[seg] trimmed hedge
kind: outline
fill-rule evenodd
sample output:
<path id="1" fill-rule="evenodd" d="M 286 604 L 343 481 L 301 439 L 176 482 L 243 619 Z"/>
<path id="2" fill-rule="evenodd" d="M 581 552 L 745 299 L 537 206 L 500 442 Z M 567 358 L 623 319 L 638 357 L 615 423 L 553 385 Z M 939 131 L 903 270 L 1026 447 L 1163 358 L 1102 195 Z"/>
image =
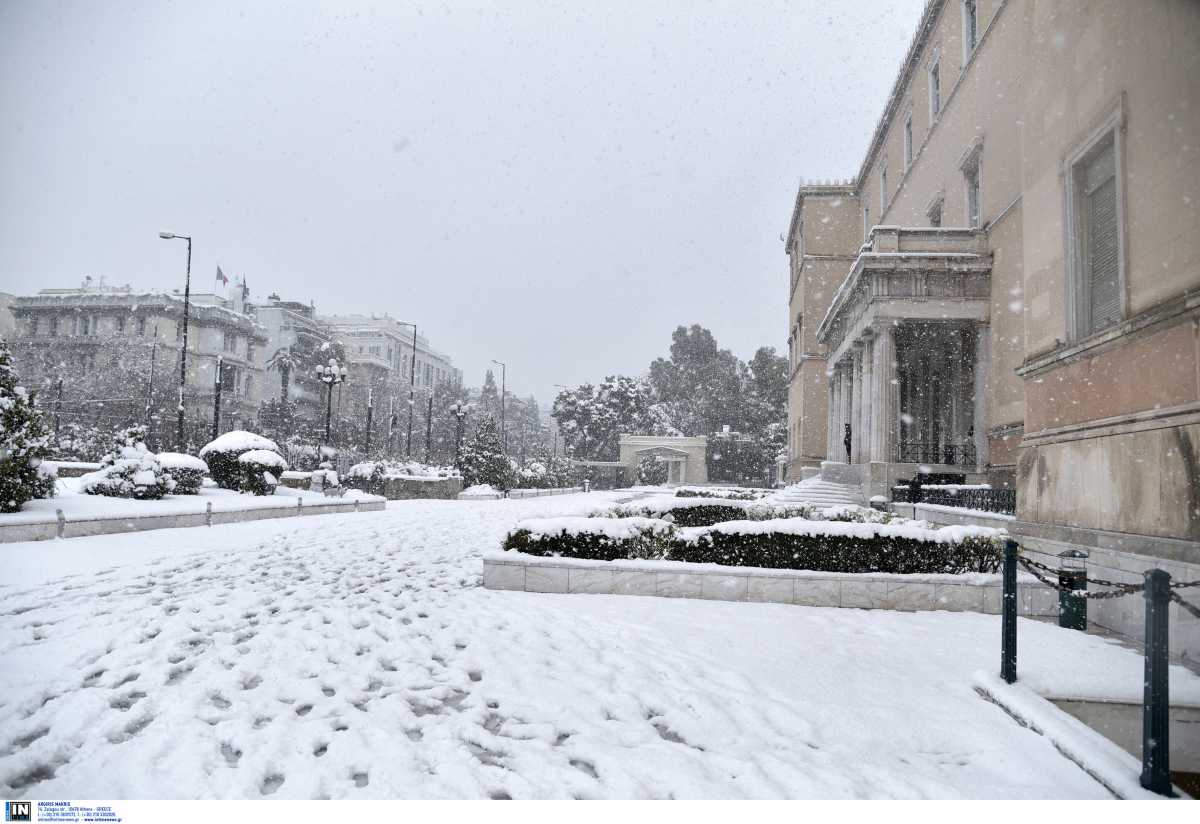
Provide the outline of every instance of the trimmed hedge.
<path id="1" fill-rule="evenodd" d="M 668 522 L 658 522 L 663 525 L 629 530 L 637 534 L 625 539 L 608 538 L 600 528 L 595 532 L 561 530 L 551 534 L 534 534 L 525 529 L 515 529 L 505 540 L 504 549 L 540 556 L 596 560 L 655 559 L 737 566 L 847 573 L 941 574 L 993 573 L 999 570 L 1002 555 L 998 540 L 987 535 L 965 535 L 957 540 L 935 539 L 935 530 L 928 530 L 929 539 L 896 533 L 897 529 L 884 527 L 871 536 L 837 534 L 845 530 L 834 529 L 825 534 L 798 534 L 782 524 L 770 531 L 707 530 L 684 536 Z"/>
<path id="2" fill-rule="evenodd" d="M 581 532 L 562 529 L 552 533 L 535 533 L 519 527 L 510 532 L 503 543 L 504 549 L 542 557 L 567 557 L 593 560 L 664 559 L 678 538 L 675 528 L 664 520 L 630 528 L 631 537 L 615 538 L 600 532 Z"/>
<path id="3" fill-rule="evenodd" d="M 702 489 L 680 488 L 675 491 L 675 496 L 679 498 L 717 498 L 729 500 L 752 501 L 766 496 L 770 490 L 757 491 L 740 489 Z"/>
<path id="4" fill-rule="evenodd" d="M 705 527 L 736 520 L 768 520 L 793 517 L 814 518 L 819 510 L 809 504 L 776 505 L 734 501 L 727 503 L 706 499 L 701 502 L 663 505 L 633 503 L 615 506 L 609 509 L 593 513 L 592 517 L 614 518 L 635 517 L 662 519 L 673 523 L 679 527 Z"/>
<path id="5" fill-rule="evenodd" d="M 672 543 L 667 559 L 685 562 L 846 573 L 944 574 L 993 573 L 999 570 L 1001 553 L 996 541 L 991 538 L 972 536 L 953 543 L 896 536 L 877 536 L 868 538 L 846 535 L 802 535 L 780 532 L 761 534 L 715 531 L 706 531 L 691 541 L 683 540 Z"/>

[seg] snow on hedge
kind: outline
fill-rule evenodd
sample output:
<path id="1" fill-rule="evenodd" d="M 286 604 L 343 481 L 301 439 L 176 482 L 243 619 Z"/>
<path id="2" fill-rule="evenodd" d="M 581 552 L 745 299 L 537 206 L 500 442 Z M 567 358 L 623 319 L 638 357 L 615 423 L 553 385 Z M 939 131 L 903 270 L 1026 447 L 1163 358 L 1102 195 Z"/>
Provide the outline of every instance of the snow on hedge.
<path id="1" fill-rule="evenodd" d="M 862 539 L 885 538 L 897 538 L 946 544 L 955 544 L 971 538 L 1000 540 L 1007 534 L 1003 529 L 970 525 L 954 525 L 937 528 L 929 527 L 916 522 L 894 523 L 863 523 L 832 520 L 818 521 L 801 518 L 786 519 L 729 521 L 706 527 L 681 528 L 679 532 L 681 539 L 693 543 L 710 534 L 737 535 L 749 535 L 840 536 Z"/>
<path id="2" fill-rule="evenodd" d="M 616 518 L 564 517 L 529 519 L 518 522 L 510 531 L 510 535 L 522 531 L 527 532 L 535 539 L 547 536 L 590 534 L 588 535 L 600 535 L 613 540 L 629 540 L 639 538 L 648 531 L 666 533 L 673 532 L 675 528 L 667 521 L 642 517 Z"/>
<path id="3" fill-rule="evenodd" d="M 503 494 L 490 484 L 478 484 L 463 490 L 459 495 L 460 498 L 467 497 L 493 497 L 500 496 Z"/>
<path id="4" fill-rule="evenodd" d="M 199 453 L 201 458 L 212 452 L 234 452 L 256 450 L 264 450 L 279 453 L 279 448 L 275 442 L 267 438 L 250 432 L 239 430 L 234 430 L 223 434 L 204 446 Z"/>
<path id="5" fill-rule="evenodd" d="M 276 452 L 265 449 L 253 449 L 243 453 L 238 458 L 238 462 L 242 464 L 257 464 L 269 467 L 274 467 L 282 470 L 286 470 L 287 466 L 286 460 Z"/>
<path id="6" fill-rule="evenodd" d="M 188 454 L 171 452 L 161 452 L 156 455 L 160 464 L 165 470 L 189 470 L 207 473 L 208 469 L 207 463 L 199 458 Z"/>

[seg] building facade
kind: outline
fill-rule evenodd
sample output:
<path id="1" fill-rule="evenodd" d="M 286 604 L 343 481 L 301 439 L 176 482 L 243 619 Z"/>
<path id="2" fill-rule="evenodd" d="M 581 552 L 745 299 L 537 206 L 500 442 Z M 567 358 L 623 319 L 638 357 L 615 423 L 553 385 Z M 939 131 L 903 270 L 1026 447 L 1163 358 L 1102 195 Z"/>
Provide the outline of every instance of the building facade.
<path id="1" fill-rule="evenodd" d="M 285 380 L 287 385 L 286 400 L 295 407 L 296 414 L 303 418 L 319 418 L 325 411 L 324 386 L 315 378 L 314 369 L 317 362 L 323 362 L 322 355 L 326 344 L 332 340 L 330 330 L 318 322 L 313 305 L 284 300 L 272 294 L 266 302 L 252 307 L 253 314 L 267 334 L 263 400 L 282 399 Z"/>
<path id="2" fill-rule="evenodd" d="M 56 410 L 56 420 L 112 427 L 149 422 L 152 437 L 160 447 L 174 444 L 183 330 L 183 295 L 163 292 L 136 292 L 129 288 L 83 286 L 73 289 L 46 289 L 33 296 L 17 297 L 10 306 L 17 326 L 11 341 L 14 359 L 24 384 L 43 393 L 45 408 Z M 266 333 L 239 301 L 213 294 L 192 294 L 190 300 L 184 403 L 190 445 L 203 445 L 212 433 L 220 362 L 221 400 L 221 432 L 254 425 L 262 399 Z"/>
<path id="3" fill-rule="evenodd" d="M 929 0 L 857 177 L 846 184 L 801 185 L 788 234 L 792 370 L 789 410 L 789 478 L 798 479 L 829 459 L 856 466 L 866 492 L 877 494 L 921 468 L 1017 488 L 1017 523 L 1027 546 L 1050 552 L 1083 547 L 1110 579 L 1135 581 L 1151 565 L 1187 579 L 1200 579 L 1200 170 L 1200 4 L 1183 0 Z M 1113 627 L 1136 634 L 1141 606 L 1117 599 L 1096 610 Z"/>

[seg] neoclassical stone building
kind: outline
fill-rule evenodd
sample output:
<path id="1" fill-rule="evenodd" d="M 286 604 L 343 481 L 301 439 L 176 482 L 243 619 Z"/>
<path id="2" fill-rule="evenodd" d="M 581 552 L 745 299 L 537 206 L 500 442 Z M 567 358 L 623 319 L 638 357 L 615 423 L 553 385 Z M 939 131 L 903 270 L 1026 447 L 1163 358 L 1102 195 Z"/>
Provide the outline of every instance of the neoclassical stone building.
<path id="1" fill-rule="evenodd" d="M 849 460 L 871 495 L 922 466 L 1018 489 L 1017 531 L 1048 552 L 1079 545 L 1135 578 L 1148 564 L 1166 565 L 1181 577 L 1200 578 L 1200 77 L 1200 2 L 1172 0 L 929 0 L 857 176 L 850 182 L 800 186 L 788 233 L 791 367 L 788 478 L 798 479 L 827 459 L 846 461 L 845 427 L 851 428 Z"/>

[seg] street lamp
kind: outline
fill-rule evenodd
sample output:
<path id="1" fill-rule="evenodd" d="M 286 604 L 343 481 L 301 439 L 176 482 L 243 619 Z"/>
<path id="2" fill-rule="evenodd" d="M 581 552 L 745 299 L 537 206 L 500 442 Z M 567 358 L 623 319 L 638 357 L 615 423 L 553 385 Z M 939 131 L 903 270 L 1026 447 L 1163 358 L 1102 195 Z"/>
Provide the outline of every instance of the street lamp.
<path id="1" fill-rule="evenodd" d="M 332 404 L 332 394 L 334 385 L 345 382 L 348 375 L 348 370 L 346 366 L 339 364 L 336 358 L 330 358 L 327 365 L 318 364 L 315 368 L 316 378 L 328 387 L 327 400 L 327 413 L 325 427 L 325 443 L 330 446 L 330 435 Z"/>
<path id="2" fill-rule="evenodd" d="M 502 366 L 501 412 L 501 423 L 502 449 L 507 458 L 507 436 L 505 419 L 506 411 L 506 364 L 494 359 L 490 362 Z"/>
<path id="3" fill-rule="evenodd" d="M 180 363 L 180 376 L 177 413 L 177 448 L 181 451 L 185 450 L 184 439 L 185 415 L 184 406 L 184 394 L 186 378 L 186 367 L 190 298 L 190 265 L 192 254 L 192 237 L 179 235 L 169 232 L 163 231 L 158 234 L 161 239 L 181 239 L 187 241 L 187 262 L 185 282 L 182 335 L 182 345 Z"/>
<path id="4" fill-rule="evenodd" d="M 457 420 L 455 463 L 457 465 L 459 462 L 464 425 L 464 420 L 468 413 L 468 406 L 460 401 L 450 405 L 449 411 Z"/>

